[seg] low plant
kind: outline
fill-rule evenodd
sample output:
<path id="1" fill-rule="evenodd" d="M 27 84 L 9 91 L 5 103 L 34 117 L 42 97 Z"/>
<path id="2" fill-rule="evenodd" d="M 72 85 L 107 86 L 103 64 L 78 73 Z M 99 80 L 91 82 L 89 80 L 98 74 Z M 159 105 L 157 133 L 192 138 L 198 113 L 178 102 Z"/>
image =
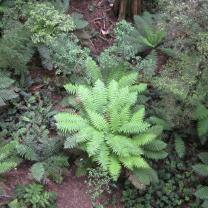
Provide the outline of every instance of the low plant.
<path id="1" fill-rule="evenodd" d="M 109 173 L 105 171 L 104 172 L 102 168 L 98 168 L 94 169 L 90 168 L 92 169 L 88 169 L 88 178 L 87 182 L 88 190 L 88 194 L 90 195 L 93 207 L 103 206 L 98 202 L 103 193 L 109 193 L 110 195 L 111 191 L 110 185 L 111 183 L 111 177 L 107 174 Z"/>
<path id="2" fill-rule="evenodd" d="M 17 130 L 13 135 L 13 138 L 20 140 L 16 148 L 19 155 L 25 159 L 35 162 L 31 168 L 31 172 L 33 177 L 39 182 L 48 177 L 59 183 L 60 181 L 61 183 L 64 170 L 68 165 L 68 157 L 61 153 L 60 151 L 62 148 L 62 142 L 60 138 L 54 137 L 49 137 L 49 128 L 53 128 L 53 115 L 56 113 L 52 110 L 52 106 L 45 102 L 38 101 L 38 97 L 32 96 L 27 100 L 26 107 L 27 110 L 20 115 L 19 122 L 16 124 Z"/>
<path id="3" fill-rule="evenodd" d="M 29 184 L 24 186 L 22 185 L 18 185 L 15 189 L 15 191 L 16 199 L 15 199 L 11 202 L 10 202 L 8 206 L 11 208 L 25 208 L 29 207 L 36 208 L 55 208 L 56 206 L 55 202 L 56 200 L 56 194 L 53 192 L 48 192 L 44 191 L 44 187 L 42 185 L 33 183 L 35 184 Z"/>

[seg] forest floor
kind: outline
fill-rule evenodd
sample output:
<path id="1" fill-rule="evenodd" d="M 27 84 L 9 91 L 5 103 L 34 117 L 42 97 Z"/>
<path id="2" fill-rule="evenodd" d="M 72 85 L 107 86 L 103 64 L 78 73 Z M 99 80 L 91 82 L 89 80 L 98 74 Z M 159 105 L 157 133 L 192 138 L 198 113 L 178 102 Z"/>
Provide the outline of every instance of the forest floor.
<path id="1" fill-rule="evenodd" d="M 92 35 L 89 41 L 90 42 L 89 46 L 91 50 L 93 55 L 97 55 L 112 44 L 114 40 L 114 37 L 112 33 L 114 27 L 116 23 L 116 18 L 113 14 L 112 9 L 109 4 L 107 0 L 87 0 L 83 1 L 71 0 L 71 11 L 83 14 L 84 19 L 88 21 L 90 30 Z M 91 208 L 91 197 L 87 194 L 88 188 L 86 182 L 87 177 L 76 177 L 74 169 L 71 166 L 68 172 L 67 172 L 63 182 L 60 184 L 56 184 L 50 181 L 46 181 L 46 186 L 50 191 L 54 191 L 57 195 L 57 208 Z M 16 185 L 21 184 L 26 184 L 33 181 L 31 180 L 29 167 L 30 168 L 32 164 L 24 164 L 12 171 L 11 171 L 5 175 L 3 182 L 0 186 L 3 186 L 7 196 L 5 200 L 9 199 L 9 196 L 12 196 L 12 191 Z M 47 72 L 41 69 L 40 63 L 33 63 L 34 66 L 31 68 L 30 73 L 32 79 L 37 80 L 44 75 L 53 80 L 54 76 L 53 72 Z M 113 194 L 114 198 L 116 196 L 117 205 L 109 206 L 109 208 L 122 208 L 123 206 L 120 201 L 121 197 L 120 198 L 121 194 L 118 190 L 110 196 L 105 193 L 101 200 L 110 201 Z M 31 92 L 40 91 L 44 89 L 44 85 L 39 84 L 32 85 L 30 89 Z M 58 96 L 55 97 L 58 99 Z M 1 208 L 1 202 L 0 205 Z"/>

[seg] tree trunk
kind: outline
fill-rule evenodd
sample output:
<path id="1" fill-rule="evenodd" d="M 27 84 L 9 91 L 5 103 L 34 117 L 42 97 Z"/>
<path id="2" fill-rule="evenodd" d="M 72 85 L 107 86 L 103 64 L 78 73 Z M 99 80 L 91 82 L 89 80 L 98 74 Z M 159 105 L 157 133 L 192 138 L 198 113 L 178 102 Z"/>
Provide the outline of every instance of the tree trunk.
<path id="1" fill-rule="evenodd" d="M 119 20 L 124 19 L 128 17 L 128 18 L 133 19 L 134 14 L 135 15 L 139 15 L 141 14 L 142 6 L 142 0 L 115 0 L 114 3 L 113 9 L 116 16 L 118 16 Z"/>

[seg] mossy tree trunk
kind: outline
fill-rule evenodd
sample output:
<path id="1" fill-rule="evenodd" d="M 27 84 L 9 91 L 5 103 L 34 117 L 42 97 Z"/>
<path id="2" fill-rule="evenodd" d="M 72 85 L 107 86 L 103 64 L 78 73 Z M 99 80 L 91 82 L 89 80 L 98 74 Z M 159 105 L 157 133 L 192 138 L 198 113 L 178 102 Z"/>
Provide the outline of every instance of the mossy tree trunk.
<path id="1" fill-rule="evenodd" d="M 115 0 L 114 5 L 114 11 L 116 15 L 117 17 L 118 15 L 119 20 L 127 18 L 133 19 L 134 14 L 135 15 L 139 15 L 141 14 L 142 6 L 142 0 Z"/>

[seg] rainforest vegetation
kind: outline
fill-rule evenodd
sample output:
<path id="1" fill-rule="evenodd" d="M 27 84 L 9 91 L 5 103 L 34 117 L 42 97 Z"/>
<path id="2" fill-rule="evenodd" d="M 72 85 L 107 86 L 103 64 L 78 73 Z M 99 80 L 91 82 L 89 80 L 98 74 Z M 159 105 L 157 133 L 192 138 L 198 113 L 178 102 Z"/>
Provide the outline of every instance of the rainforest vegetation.
<path id="1" fill-rule="evenodd" d="M 208 23 L 208 0 L 0 0 L 0 204 L 2 208 L 202 208 L 208 208 Z"/>

